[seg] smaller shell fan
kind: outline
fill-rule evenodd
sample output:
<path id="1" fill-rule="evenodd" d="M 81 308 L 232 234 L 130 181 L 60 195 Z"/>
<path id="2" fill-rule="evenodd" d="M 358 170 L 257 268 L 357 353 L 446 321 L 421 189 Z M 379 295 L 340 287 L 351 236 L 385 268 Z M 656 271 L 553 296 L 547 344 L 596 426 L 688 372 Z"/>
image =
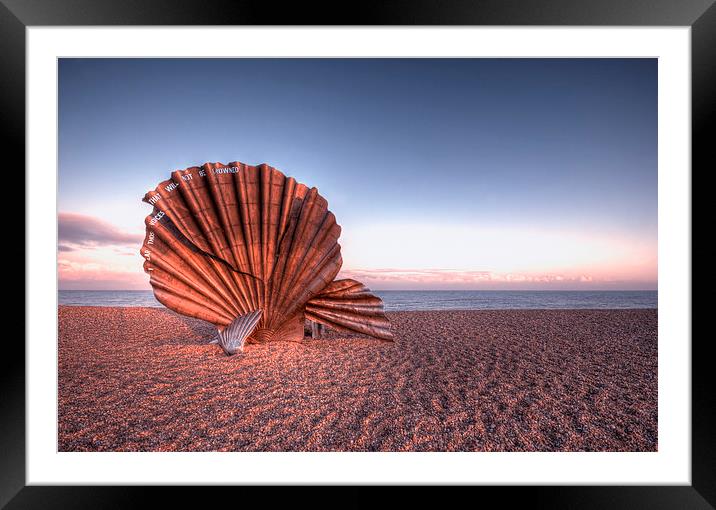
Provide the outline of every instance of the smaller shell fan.
<path id="1" fill-rule="evenodd" d="M 305 310 L 306 318 L 325 325 L 339 331 L 352 332 L 357 332 L 378 338 L 389 340 L 394 339 L 390 330 L 390 323 L 384 313 L 382 300 L 371 293 L 363 283 L 350 279 L 332 281 L 321 293 L 307 302 Z"/>
<path id="2" fill-rule="evenodd" d="M 227 165 L 210 163 L 176 172 L 143 199 L 155 208 L 146 219 L 146 233 L 142 253 L 156 298 L 167 307 L 179 313 L 214 323 L 223 335 L 221 344 L 243 347 L 243 341 L 302 340 L 305 317 L 337 330 L 361 333 L 387 340 L 392 339 L 389 322 L 383 313 L 383 302 L 360 283 L 353 280 L 334 280 L 342 264 L 338 238 L 341 230 L 327 204 L 316 188 L 309 188 L 267 165 L 251 166 L 236 162 Z"/>

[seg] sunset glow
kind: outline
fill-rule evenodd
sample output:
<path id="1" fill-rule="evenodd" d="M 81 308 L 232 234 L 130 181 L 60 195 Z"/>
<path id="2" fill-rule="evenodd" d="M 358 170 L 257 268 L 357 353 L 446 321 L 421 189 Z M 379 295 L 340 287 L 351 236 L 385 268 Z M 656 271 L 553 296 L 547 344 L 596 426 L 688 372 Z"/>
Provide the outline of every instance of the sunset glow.
<path id="1" fill-rule="evenodd" d="M 150 290 L 139 249 L 144 235 L 144 218 L 152 209 L 140 197 L 171 171 L 209 161 L 267 163 L 322 191 L 342 228 L 343 277 L 357 278 L 373 289 L 657 289 L 656 62 L 638 59 L 396 60 L 179 60 L 175 61 L 60 59 L 60 170 L 58 232 L 58 273 L 60 289 Z M 193 76 L 225 76 L 219 81 L 184 80 L 189 70 Z"/>
<path id="2" fill-rule="evenodd" d="M 647 240 L 639 242 L 614 236 L 515 228 L 493 228 L 465 225 L 411 224 L 393 225 L 387 224 L 355 229 L 340 236 L 345 265 L 340 277 L 360 279 L 375 289 L 489 289 L 534 288 L 569 289 L 580 288 L 601 289 L 620 288 L 626 285 L 633 289 L 652 289 L 657 276 L 656 246 Z M 142 270 L 143 259 L 138 251 L 143 233 L 125 232 L 90 216 L 60 213 L 60 248 L 58 254 L 58 274 L 63 289 L 122 289 L 142 290 L 149 289 L 147 279 Z M 105 239 L 89 244 L 82 240 L 101 231 Z M 69 222 L 74 226 L 73 237 L 62 227 Z"/>

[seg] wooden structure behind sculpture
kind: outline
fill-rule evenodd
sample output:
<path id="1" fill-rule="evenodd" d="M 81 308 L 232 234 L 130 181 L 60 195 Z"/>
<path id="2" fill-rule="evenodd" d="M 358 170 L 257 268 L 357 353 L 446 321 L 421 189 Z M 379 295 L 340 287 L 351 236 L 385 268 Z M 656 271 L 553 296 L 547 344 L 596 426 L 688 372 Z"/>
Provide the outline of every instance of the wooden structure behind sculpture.
<path id="1" fill-rule="evenodd" d="M 146 219 L 146 236 L 141 250 L 156 298 L 167 307 L 179 313 L 214 323 L 220 331 L 217 341 L 230 354 L 243 347 L 244 341 L 302 340 L 306 319 L 339 331 L 360 333 L 391 341 L 390 323 L 383 312 L 383 302 L 358 281 L 346 279 L 334 280 L 343 264 L 338 240 L 341 230 L 326 201 L 315 188 L 309 188 L 268 165 L 251 166 L 235 162 L 230 164 L 210 163 L 176 172 L 143 197 L 154 209 Z"/>

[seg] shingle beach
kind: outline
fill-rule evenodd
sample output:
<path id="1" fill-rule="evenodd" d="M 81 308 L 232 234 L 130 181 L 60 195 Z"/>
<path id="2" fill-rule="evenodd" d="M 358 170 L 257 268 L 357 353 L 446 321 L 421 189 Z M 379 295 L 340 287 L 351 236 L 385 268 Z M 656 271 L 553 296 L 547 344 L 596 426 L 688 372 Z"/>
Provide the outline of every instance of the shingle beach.
<path id="1" fill-rule="evenodd" d="M 215 330 L 212 325 L 162 309 L 59 306 L 59 451 L 655 451 L 657 447 L 657 310 L 535 310 L 388 312 L 396 340 L 392 342 L 329 332 L 322 339 L 247 345 L 244 352 L 229 358 L 218 346 L 209 344 Z"/>

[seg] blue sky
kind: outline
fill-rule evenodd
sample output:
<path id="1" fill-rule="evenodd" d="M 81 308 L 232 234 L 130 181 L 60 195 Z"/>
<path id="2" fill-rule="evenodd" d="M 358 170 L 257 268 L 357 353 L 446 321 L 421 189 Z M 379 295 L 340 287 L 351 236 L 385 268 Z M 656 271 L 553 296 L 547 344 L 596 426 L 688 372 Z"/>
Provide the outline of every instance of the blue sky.
<path id="1" fill-rule="evenodd" d="M 657 60 L 650 59 L 61 59 L 59 64 L 60 262 L 60 288 L 148 288 L 133 236 L 141 235 L 148 206 L 140 201 L 144 193 L 175 170 L 209 161 L 267 163 L 307 184 L 318 187 L 341 224 L 345 276 L 359 276 L 375 288 L 656 288 L 657 190 Z M 99 230 L 117 232 L 116 243 L 111 236 L 90 237 Z M 82 227 L 89 232 L 78 241 Z M 64 241 L 62 232 L 74 232 Z"/>

